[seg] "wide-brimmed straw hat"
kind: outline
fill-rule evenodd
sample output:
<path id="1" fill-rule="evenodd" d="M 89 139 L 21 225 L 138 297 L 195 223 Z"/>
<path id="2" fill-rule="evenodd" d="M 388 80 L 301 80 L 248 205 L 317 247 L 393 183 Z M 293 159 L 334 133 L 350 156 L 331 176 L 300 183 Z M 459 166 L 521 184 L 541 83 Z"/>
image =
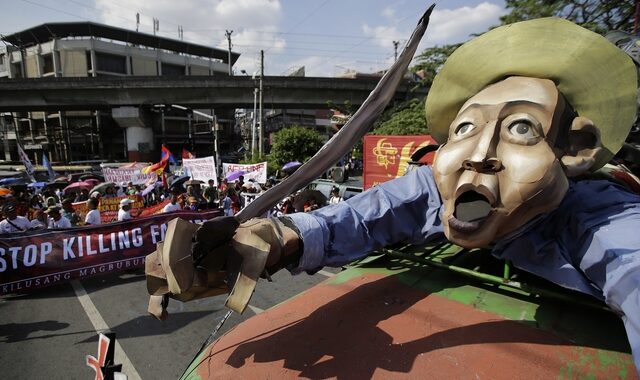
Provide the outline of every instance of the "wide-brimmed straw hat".
<path id="1" fill-rule="evenodd" d="M 592 120 L 600 132 L 603 151 L 597 158 L 593 170 L 600 168 L 620 149 L 634 121 L 636 112 L 637 80 L 636 68 L 627 55 L 603 37 L 566 20 L 552 17 L 521 22 L 496 28 L 462 45 L 451 55 L 435 78 L 426 101 L 427 123 L 434 138 L 443 144 L 447 139 L 450 125 L 465 102 L 485 87 L 511 76 L 523 76 L 553 80 L 578 114 Z"/>

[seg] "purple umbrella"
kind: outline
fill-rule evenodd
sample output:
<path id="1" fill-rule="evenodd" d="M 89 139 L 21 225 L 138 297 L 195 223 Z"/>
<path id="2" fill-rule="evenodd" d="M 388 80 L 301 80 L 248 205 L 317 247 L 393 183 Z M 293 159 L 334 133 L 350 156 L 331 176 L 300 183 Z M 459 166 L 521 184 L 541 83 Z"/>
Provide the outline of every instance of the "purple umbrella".
<path id="1" fill-rule="evenodd" d="M 297 161 L 293 161 L 286 164 L 282 167 L 282 170 L 289 170 L 297 168 L 303 164 Z"/>
<path id="2" fill-rule="evenodd" d="M 246 173 L 243 171 L 235 171 L 237 172 L 232 172 L 226 175 L 228 176 L 224 177 L 229 181 L 234 181 L 238 179 L 239 177 L 244 175 Z"/>

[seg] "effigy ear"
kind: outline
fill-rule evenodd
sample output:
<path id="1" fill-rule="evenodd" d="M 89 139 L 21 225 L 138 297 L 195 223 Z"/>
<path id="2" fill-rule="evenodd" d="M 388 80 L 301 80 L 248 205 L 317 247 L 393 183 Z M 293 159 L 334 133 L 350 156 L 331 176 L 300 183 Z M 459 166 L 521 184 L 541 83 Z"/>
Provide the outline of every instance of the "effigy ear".
<path id="1" fill-rule="evenodd" d="M 586 173 L 591 170 L 597 161 L 599 155 L 603 153 L 599 130 L 590 119 L 579 116 L 573 120 L 568 137 L 568 146 L 564 154 L 561 158 L 565 173 L 569 177 L 575 177 Z"/>

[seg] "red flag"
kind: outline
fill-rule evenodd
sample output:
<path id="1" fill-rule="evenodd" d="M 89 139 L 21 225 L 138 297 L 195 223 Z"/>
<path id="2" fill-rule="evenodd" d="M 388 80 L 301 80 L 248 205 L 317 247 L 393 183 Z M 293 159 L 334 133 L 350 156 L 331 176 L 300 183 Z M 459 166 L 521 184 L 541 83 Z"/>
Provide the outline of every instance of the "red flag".
<path id="1" fill-rule="evenodd" d="M 182 158 L 185 159 L 191 159 L 196 158 L 195 155 L 190 152 L 184 148 L 182 150 Z"/>
<path id="2" fill-rule="evenodd" d="M 161 154 L 161 162 L 165 162 L 165 164 L 168 162 L 175 164 L 176 164 L 175 158 L 173 156 L 168 148 L 163 144 L 162 143 Z"/>
<path id="3" fill-rule="evenodd" d="M 143 168 L 141 170 L 142 173 L 147 174 L 154 172 L 159 175 L 163 173 L 165 168 L 167 164 L 167 160 L 163 160 L 159 162 Z"/>

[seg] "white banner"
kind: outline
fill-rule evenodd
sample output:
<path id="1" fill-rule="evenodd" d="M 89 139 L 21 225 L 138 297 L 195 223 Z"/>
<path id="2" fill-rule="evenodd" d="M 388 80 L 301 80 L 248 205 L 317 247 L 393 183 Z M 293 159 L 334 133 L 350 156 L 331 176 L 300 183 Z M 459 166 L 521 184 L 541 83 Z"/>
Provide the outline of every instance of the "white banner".
<path id="1" fill-rule="evenodd" d="M 239 164 L 223 163 L 223 175 L 225 178 L 231 173 L 240 171 L 244 172 L 244 181 L 246 182 L 250 179 L 252 179 L 259 183 L 265 184 L 267 180 L 267 162 L 260 162 L 262 163 L 250 164 Z"/>
<path id="2" fill-rule="evenodd" d="M 199 180 L 208 183 L 209 179 L 214 179 L 214 185 L 217 186 L 218 185 L 217 174 L 214 157 L 209 155 L 208 157 L 188 159 L 183 157 L 183 166 L 185 175 L 189 175 L 191 180 Z"/>
<path id="3" fill-rule="evenodd" d="M 126 183 L 131 182 L 135 185 L 142 185 L 149 181 L 153 178 L 158 178 L 156 173 L 145 174 L 141 173 L 140 168 L 104 168 L 102 169 L 105 181 L 106 182 L 112 182 L 118 184 Z"/>

